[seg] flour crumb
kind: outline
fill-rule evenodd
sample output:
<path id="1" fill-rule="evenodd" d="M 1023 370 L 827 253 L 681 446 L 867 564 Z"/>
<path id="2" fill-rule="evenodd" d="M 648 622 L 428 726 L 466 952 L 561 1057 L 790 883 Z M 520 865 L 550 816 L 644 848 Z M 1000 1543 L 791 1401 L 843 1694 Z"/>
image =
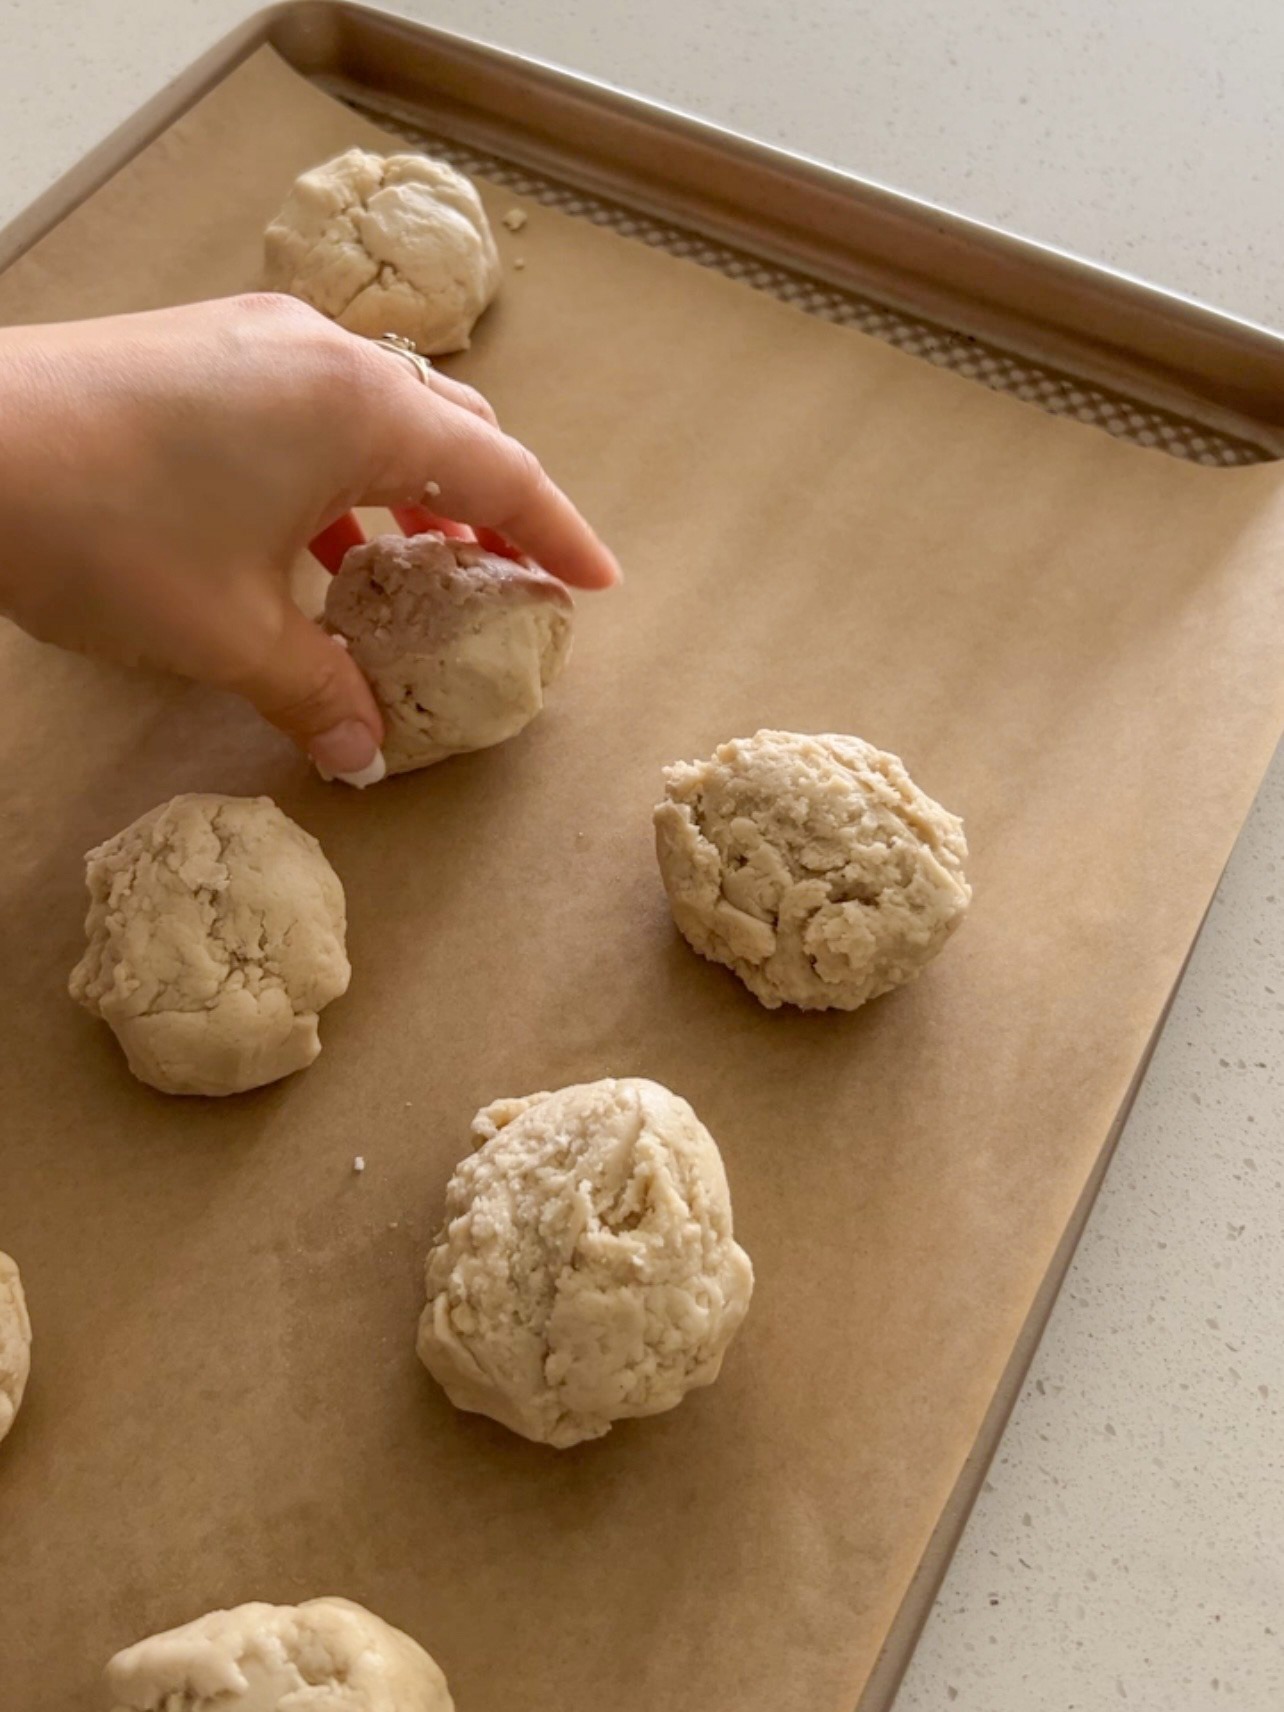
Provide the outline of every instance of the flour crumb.
<path id="1" fill-rule="evenodd" d="M 353 1160 L 353 1164 L 352 1168 L 355 1173 L 362 1173 L 365 1169 L 365 1161 L 364 1156 L 356 1155 Z"/>
<path id="2" fill-rule="evenodd" d="M 507 230 L 514 233 L 520 232 L 526 225 L 528 221 L 528 213 L 520 208 L 513 208 L 506 212 L 502 218 L 502 223 Z"/>
<path id="3" fill-rule="evenodd" d="M 440 484 L 434 480 L 430 480 L 425 483 L 424 490 L 424 497 L 439 497 L 442 491 Z"/>

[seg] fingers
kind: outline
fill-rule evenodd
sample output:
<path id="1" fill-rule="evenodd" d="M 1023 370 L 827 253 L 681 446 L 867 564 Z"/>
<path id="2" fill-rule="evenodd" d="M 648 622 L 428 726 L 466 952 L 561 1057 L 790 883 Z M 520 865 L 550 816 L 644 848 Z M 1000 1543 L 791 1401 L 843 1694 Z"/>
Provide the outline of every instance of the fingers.
<path id="1" fill-rule="evenodd" d="M 586 589 L 609 588 L 622 580 L 617 561 L 565 494 L 553 483 L 533 454 L 516 440 L 471 418 L 452 432 L 432 474 L 441 489 L 433 504 L 452 518 L 497 531 L 565 582 Z"/>
<path id="2" fill-rule="evenodd" d="M 493 426 L 499 425 L 494 409 L 484 395 L 472 387 L 433 368 L 430 383 L 432 391 L 447 402 L 467 411 Z"/>
<path id="3" fill-rule="evenodd" d="M 440 398 L 479 417 L 492 425 L 497 425 L 497 416 L 491 404 L 481 392 L 445 373 L 433 365 L 430 359 L 415 356 L 412 360 L 412 378 L 418 379 L 421 386 L 426 379 L 428 387 Z M 374 348 L 401 368 L 403 382 L 406 377 L 406 354 L 378 340 L 370 341 Z M 421 373 L 417 366 L 420 361 L 424 363 L 427 373 Z M 383 380 L 389 379 L 385 371 Z"/>
<path id="4" fill-rule="evenodd" d="M 431 509 L 459 521 L 493 528 L 521 548 L 552 574 L 572 585 L 588 589 L 608 588 L 622 580 L 617 560 L 528 449 L 476 414 L 451 406 L 409 377 L 409 383 L 388 389 L 380 426 L 388 441 L 375 485 L 359 503 L 390 505 L 419 501 L 431 482 Z"/>
<path id="5" fill-rule="evenodd" d="M 379 781 L 386 773 L 381 750 L 383 723 L 370 686 L 346 650 L 287 602 L 284 607 L 280 632 L 261 665 L 235 685 L 265 717 L 309 755 L 325 777 L 337 777 L 360 788 Z"/>

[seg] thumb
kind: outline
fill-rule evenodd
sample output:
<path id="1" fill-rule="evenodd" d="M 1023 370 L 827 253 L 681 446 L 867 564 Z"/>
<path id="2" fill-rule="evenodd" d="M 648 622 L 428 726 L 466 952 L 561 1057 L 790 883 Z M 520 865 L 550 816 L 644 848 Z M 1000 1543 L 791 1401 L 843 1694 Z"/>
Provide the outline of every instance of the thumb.
<path id="1" fill-rule="evenodd" d="M 344 645 L 324 632 L 287 600 L 273 650 L 251 676 L 236 687 L 272 723 L 308 754 L 324 777 L 335 777 L 359 788 L 379 782 L 387 772 L 380 747 L 384 732 L 383 722 L 371 688 Z"/>

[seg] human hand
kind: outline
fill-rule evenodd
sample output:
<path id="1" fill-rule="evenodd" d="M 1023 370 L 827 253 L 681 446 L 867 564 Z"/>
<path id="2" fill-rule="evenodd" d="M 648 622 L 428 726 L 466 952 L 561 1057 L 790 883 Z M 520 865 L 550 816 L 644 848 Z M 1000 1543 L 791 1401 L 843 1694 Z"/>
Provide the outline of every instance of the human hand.
<path id="1" fill-rule="evenodd" d="M 123 663 L 146 663 L 242 694 L 328 772 L 365 783 L 381 774 L 382 721 L 370 687 L 345 650 L 304 617 L 288 596 L 288 569 L 311 538 L 356 505 L 415 505 L 432 483 L 430 508 L 458 521 L 495 528 L 568 584 L 594 590 L 618 581 L 616 560 L 526 449 L 501 432 L 481 395 L 435 371 L 426 386 L 409 364 L 342 330 L 291 297 L 253 295 L 128 316 L 0 331 L 0 608 L 39 639 Z"/>

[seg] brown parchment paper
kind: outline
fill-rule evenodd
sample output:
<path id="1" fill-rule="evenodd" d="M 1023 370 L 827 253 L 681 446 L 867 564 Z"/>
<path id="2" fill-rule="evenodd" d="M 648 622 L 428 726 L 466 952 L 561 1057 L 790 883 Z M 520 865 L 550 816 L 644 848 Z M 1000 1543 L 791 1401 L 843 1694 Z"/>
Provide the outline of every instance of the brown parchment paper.
<path id="1" fill-rule="evenodd" d="M 1284 719 L 1284 489 L 1279 468 L 1207 471 L 1048 417 L 645 248 L 536 208 L 519 236 L 500 230 L 506 285 L 459 371 L 482 386 L 622 551 L 628 586 L 582 603 L 574 663 L 545 716 L 517 742 L 358 795 L 315 780 L 287 746 L 229 698 L 0 637 L 4 1020 L 0 1242 L 22 1265 L 36 1333 L 29 1399 L 0 1455 L 0 1704 L 9 1712 L 77 1712 L 98 1705 L 100 1664 L 119 1645 L 220 1604 L 340 1592 L 367 1604 L 432 1648 L 465 1712 L 850 1712 L 925 1548 L 1194 933 Z M 612 1073 L 652 1075 L 690 1098 L 722 1144 L 758 1293 L 717 1387 L 594 1445 L 558 1455 L 451 1410 L 412 1352 L 423 1256 L 472 1112 L 483 1100 Z M 921 783 L 967 817 L 976 895 L 972 918 L 924 980 L 854 1016 L 770 1015 L 673 933 L 653 864 L 649 819 L 661 765 L 762 725 L 855 731 L 902 754 Z M 83 850 L 159 800 L 189 789 L 269 793 L 320 839 L 347 886 L 354 985 L 324 1016 L 322 1059 L 283 1085 L 229 1102 L 170 1101 L 133 1083 L 109 1034 L 65 997 L 81 938 Z M 375 132 L 261 51 L 0 279 L 0 317 L 37 320 L 162 304 L 253 284 L 262 226 L 296 171 Z"/>

